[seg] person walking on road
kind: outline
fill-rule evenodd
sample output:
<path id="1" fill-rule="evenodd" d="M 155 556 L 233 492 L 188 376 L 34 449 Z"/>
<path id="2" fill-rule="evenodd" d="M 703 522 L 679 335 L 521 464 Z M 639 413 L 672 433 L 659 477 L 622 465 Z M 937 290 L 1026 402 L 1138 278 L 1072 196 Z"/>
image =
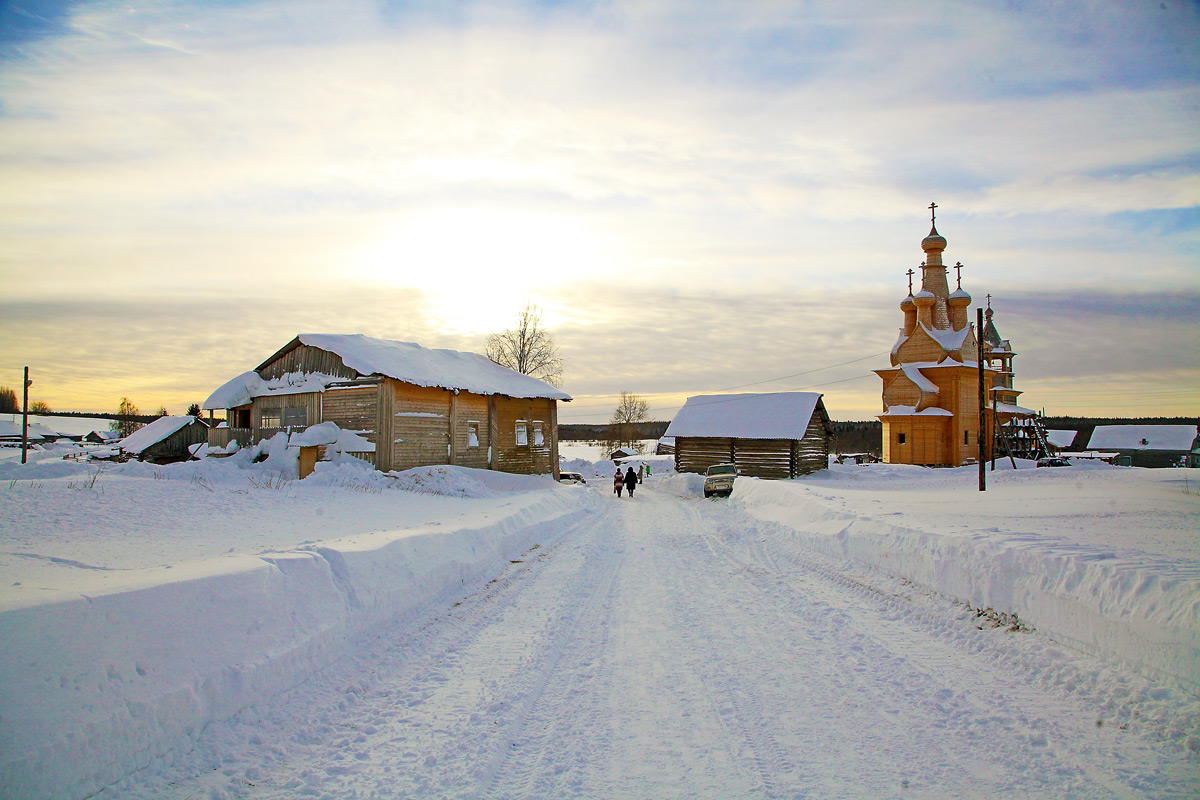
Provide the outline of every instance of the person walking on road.
<path id="1" fill-rule="evenodd" d="M 638 478 L 633 469 L 629 467 L 624 477 L 624 483 L 630 497 L 633 498 L 635 486 L 639 482 Z"/>
<path id="2" fill-rule="evenodd" d="M 614 477 L 614 493 L 620 498 L 624 487 L 624 479 L 618 465 Z"/>

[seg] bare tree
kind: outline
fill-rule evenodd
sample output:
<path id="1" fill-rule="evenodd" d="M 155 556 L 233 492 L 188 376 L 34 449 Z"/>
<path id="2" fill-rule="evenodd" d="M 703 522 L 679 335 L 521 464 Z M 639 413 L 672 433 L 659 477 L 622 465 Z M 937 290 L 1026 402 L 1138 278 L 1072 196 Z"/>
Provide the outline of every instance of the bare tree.
<path id="1" fill-rule="evenodd" d="M 553 339 L 541 326 L 541 310 L 535 305 L 528 304 L 519 312 L 517 327 L 488 337 L 485 354 L 491 361 L 521 373 L 543 380 L 555 386 L 561 386 L 563 366 Z"/>
<path id="2" fill-rule="evenodd" d="M 0 387 L 0 413 L 20 413 L 21 408 L 15 392 L 11 387 Z"/>
<path id="3" fill-rule="evenodd" d="M 646 400 L 633 393 L 622 391 L 619 402 L 610 419 L 609 435 L 603 446 L 609 452 L 621 447 L 628 446 L 641 453 L 640 436 L 640 424 L 648 421 L 649 404 Z"/>
<path id="4" fill-rule="evenodd" d="M 134 418 L 140 414 L 138 408 L 126 397 L 122 397 L 117 412 L 118 419 L 112 421 L 110 428 L 122 437 L 127 437 L 143 425 Z"/>
<path id="5" fill-rule="evenodd" d="M 29 413 L 34 414 L 47 414 L 52 413 L 51 407 L 44 401 L 34 401 L 29 404 Z"/>

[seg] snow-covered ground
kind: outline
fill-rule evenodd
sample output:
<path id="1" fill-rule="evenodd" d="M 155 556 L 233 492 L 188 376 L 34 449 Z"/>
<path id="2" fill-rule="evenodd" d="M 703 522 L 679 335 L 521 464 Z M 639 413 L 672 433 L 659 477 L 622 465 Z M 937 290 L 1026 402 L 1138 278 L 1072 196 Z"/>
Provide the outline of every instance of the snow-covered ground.
<path id="1" fill-rule="evenodd" d="M 728 502 L 701 499 L 698 478 L 656 468 L 633 500 L 613 498 L 607 480 L 614 466 L 591 453 L 563 452 L 590 478 L 587 487 L 465 469 L 428 468 L 386 477 L 346 459 L 295 482 L 239 457 L 158 467 L 129 463 L 104 468 L 43 456 L 33 465 L 0 465 L 0 795 L 27 798 L 558 797 L 1193 797 L 1200 782 L 1200 471 L 1086 467 L 998 470 L 980 495 L 973 471 L 849 465 L 787 483 L 741 479 Z"/>

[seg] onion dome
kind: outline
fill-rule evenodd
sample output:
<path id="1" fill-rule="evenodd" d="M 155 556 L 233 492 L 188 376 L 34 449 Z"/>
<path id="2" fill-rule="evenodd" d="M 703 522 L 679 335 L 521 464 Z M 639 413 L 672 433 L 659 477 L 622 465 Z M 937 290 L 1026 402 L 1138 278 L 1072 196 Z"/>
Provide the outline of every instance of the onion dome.
<path id="1" fill-rule="evenodd" d="M 970 294 L 960 288 L 949 294 L 947 301 L 948 305 L 955 307 L 961 306 L 965 307 L 970 305 L 972 298 Z"/>
<path id="2" fill-rule="evenodd" d="M 947 246 L 947 240 L 939 234 L 933 226 L 929 235 L 923 239 L 921 244 L 922 250 L 927 253 L 932 252 L 940 252 L 945 250 Z"/>
<path id="3" fill-rule="evenodd" d="M 900 303 L 900 309 L 906 312 L 910 310 L 915 310 L 916 305 L 912 295 L 907 295 Z"/>

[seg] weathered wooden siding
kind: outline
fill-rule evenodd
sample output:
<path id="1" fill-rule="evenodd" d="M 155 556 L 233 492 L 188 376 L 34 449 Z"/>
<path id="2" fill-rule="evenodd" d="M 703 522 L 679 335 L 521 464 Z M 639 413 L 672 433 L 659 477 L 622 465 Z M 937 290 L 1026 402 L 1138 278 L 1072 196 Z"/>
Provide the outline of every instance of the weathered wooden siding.
<path id="1" fill-rule="evenodd" d="M 793 477 L 792 440 L 739 439 L 733 441 L 734 460 L 740 474 L 769 479 L 783 479 Z"/>
<path id="2" fill-rule="evenodd" d="M 829 463 L 831 427 L 823 402 L 819 401 L 810 421 L 803 438 L 792 443 L 792 476 L 807 474 L 827 468 Z"/>
<path id="3" fill-rule="evenodd" d="M 467 392 L 460 392 L 456 399 L 455 428 L 455 464 L 466 467 L 488 469 L 488 449 L 490 445 L 488 409 L 488 397 Z M 478 442 L 476 446 L 471 446 L 469 432 L 472 424 L 476 427 Z"/>
<path id="4" fill-rule="evenodd" d="M 376 445 L 376 453 L 354 453 L 353 455 L 377 465 L 378 453 L 381 447 L 379 412 L 381 384 L 346 387 L 328 387 L 322 398 L 322 415 L 318 422 L 332 421 L 342 429 L 359 432 L 360 436 Z"/>
<path id="5" fill-rule="evenodd" d="M 733 440 L 728 438 L 706 437 L 677 437 L 675 457 L 676 471 L 703 474 L 710 466 L 723 463 L 734 463 Z"/>
<path id="6" fill-rule="evenodd" d="M 419 466 L 449 463 L 450 425 L 450 392 L 444 389 L 413 386 L 396 381 L 389 381 L 392 391 L 391 436 L 391 470 L 404 470 Z"/>
<path id="7" fill-rule="evenodd" d="M 191 457 L 187 447 L 191 445 L 207 441 L 208 429 L 206 425 L 198 421 L 187 425 L 164 439 L 147 448 L 137 457 L 141 460 L 156 463 L 168 463 L 185 460 Z"/>
<path id="8" fill-rule="evenodd" d="M 322 421 L 322 393 L 316 392 L 265 396 L 254 399 L 251 414 L 253 428 L 271 428 L 280 429 L 289 428 L 300 430 Z M 285 413 L 289 410 L 295 410 L 296 416 L 289 416 Z M 270 424 L 263 422 L 265 416 Z M 288 419 L 293 420 L 289 425 Z"/>
<path id="9" fill-rule="evenodd" d="M 258 372 L 263 379 L 271 380 L 290 373 L 320 373 L 347 379 L 359 377 L 358 372 L 346 366 L 341 357 L 330 351 L 304 345 L 300 345 L 267 362 Z"/>
<path id="10" fill-rule="evenodd" d="M 497 467 L 501 471 L 524 474 L 552 474 L 554 470 L 553 456 L 557 432 L 551 423 L 555 418 L 554 400 L 542 398 L 523 399 L 499 396 L 496 405 L 496 440 L 494 444 Z M 518 445 L 516 433 L 518 420 L 526 423 L 527 445 Z M 536 443 L 534 429 L 536 424 L 540 424 L 543 434 L 543 441 L 540 445 Z"/>

